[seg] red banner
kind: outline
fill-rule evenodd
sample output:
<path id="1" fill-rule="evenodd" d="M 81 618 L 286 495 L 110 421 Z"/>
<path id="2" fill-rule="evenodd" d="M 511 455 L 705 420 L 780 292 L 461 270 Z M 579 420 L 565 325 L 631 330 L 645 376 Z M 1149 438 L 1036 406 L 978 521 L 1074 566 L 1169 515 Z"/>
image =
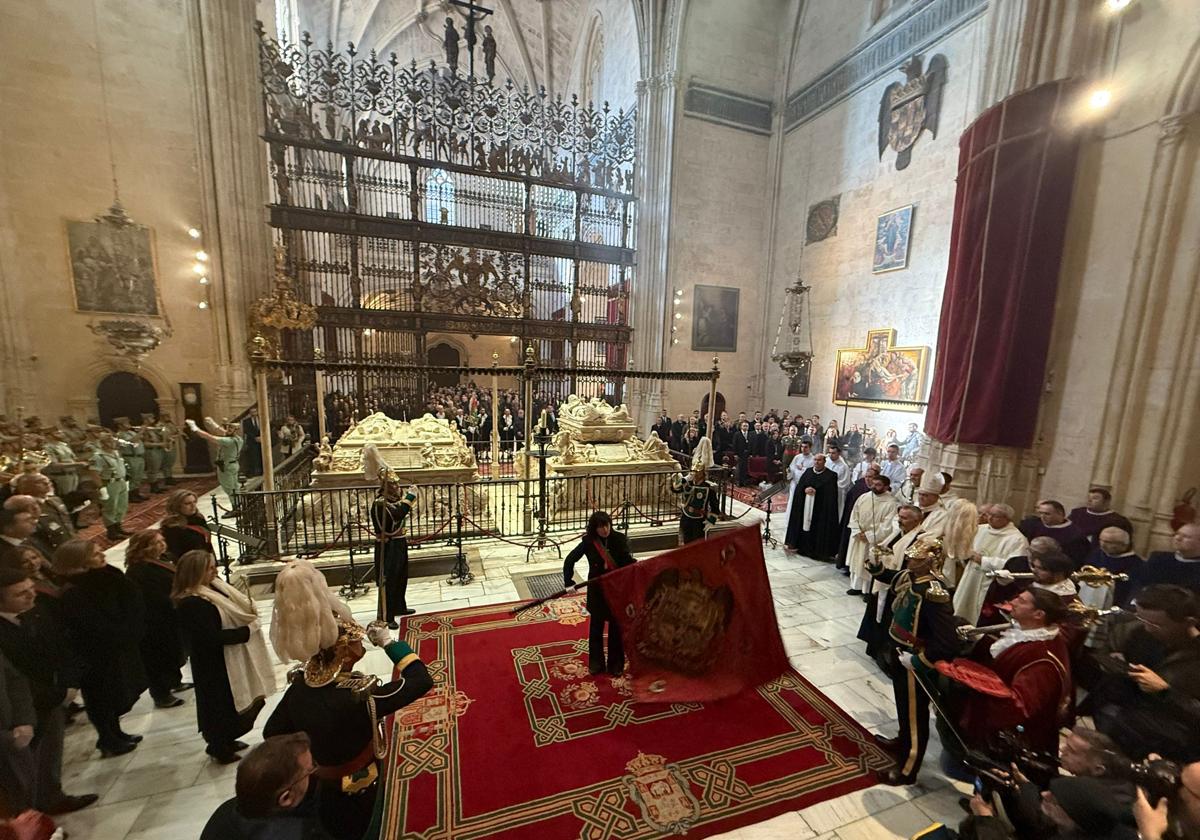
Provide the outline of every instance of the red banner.
<path id="1" fill-rule="evenodd" d="M 758 527 L 746 527 L 714 539 L 696 542 L 603 575 L 601 582 L 609 606 L 620 626 L 633 680 L 634 697 L 637 701 L 663 703 L 708 701 L 736 694 L 775 678 L 789 667 L 777 622 Z"/>

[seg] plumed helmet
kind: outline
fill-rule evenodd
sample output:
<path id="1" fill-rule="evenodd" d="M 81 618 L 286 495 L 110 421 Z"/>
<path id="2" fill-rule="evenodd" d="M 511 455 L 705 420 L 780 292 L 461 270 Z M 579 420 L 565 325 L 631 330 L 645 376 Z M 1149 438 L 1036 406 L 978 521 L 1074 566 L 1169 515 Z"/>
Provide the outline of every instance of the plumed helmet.
<path id="1" fill-rule="evenodd" d="M 298 560 L 289 564 L 277 575 L 270 633 L 271 643 L 278 657 L 285 662 L 307 660 L 323 649 L 331 647 L 338 641 L 338 618 L 353 622 L 353 617 L 349 607 L 334 595 L 320 571 L 310 561 Z"/>
<path id="2" fill-rule="evenodd" d="M 706 436 L 699 439 L 693 453 L 691 467 L 694 470 L 707 470 L 715 466 L 713 458 L 713 450 L 711 440 Z"/>

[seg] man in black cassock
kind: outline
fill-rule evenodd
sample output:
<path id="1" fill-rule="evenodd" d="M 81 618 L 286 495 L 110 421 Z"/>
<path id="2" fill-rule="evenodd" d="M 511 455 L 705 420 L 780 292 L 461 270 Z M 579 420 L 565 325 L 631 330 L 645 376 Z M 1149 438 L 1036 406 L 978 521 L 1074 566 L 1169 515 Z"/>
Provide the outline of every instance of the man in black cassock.
<path id="1" fill-rule="evenodd" d="M 837 473 L 826 468 L 826 455 L 816 454 L 812 467 L 805 471 L 797 483 L 786 534 L 785 547 L 791 547 L 805 556 L 828 562 L 837 554 L 840 534 L 838 500 Z M 805 514 L 811 504 L 811 516 Z"/>

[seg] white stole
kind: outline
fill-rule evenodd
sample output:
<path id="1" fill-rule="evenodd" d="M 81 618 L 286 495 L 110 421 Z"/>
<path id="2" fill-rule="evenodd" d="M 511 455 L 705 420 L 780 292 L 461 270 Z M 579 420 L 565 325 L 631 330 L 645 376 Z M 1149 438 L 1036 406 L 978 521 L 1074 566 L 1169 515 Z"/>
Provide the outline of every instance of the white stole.
<path id="1" fill-rule="evenodd" d="M 222 629 L 251 628 L 248 642 L 223 646 L 226 669 L 236 710 L 240 713 L 245 711 L 260 697 L 265 698 L 276 691 L 274 671 L 258 621 L 258 616 L 252 600 L 230 584 L 217 577 L 207 586 L 196 589 L 194 594 L 210 602 L 220 614 Z"/>

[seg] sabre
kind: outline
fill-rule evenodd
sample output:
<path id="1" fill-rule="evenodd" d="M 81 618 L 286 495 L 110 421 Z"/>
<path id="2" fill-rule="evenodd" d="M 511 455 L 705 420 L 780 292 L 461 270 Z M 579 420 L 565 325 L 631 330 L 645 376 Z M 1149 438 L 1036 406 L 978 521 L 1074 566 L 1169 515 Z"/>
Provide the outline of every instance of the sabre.
<path id="1" fill-rule="evenodd" d="M 1115 573 L 1092 566 L 1084 566 L 1078 571 L 1073 573 L 1069 576 L 1071 580 L 1077 583 L 1085 583 L 1096 587 L 1129 580 L 1129 575 L 1125 573 Z M 1029 580 L 1034 578 L 1034 572 L 1013 572 L 1002 570 L 984 570 L 984 577 L 991 579 Z"/>
<path id="2" fill-rule="evenodd" d="M 510 610 L 510 615 L 515 615 L 553 600 L 578 592 L 599 581 L 608 572 L 561 590 L 548 596 L 542 597 L 521 605 Z"/>

